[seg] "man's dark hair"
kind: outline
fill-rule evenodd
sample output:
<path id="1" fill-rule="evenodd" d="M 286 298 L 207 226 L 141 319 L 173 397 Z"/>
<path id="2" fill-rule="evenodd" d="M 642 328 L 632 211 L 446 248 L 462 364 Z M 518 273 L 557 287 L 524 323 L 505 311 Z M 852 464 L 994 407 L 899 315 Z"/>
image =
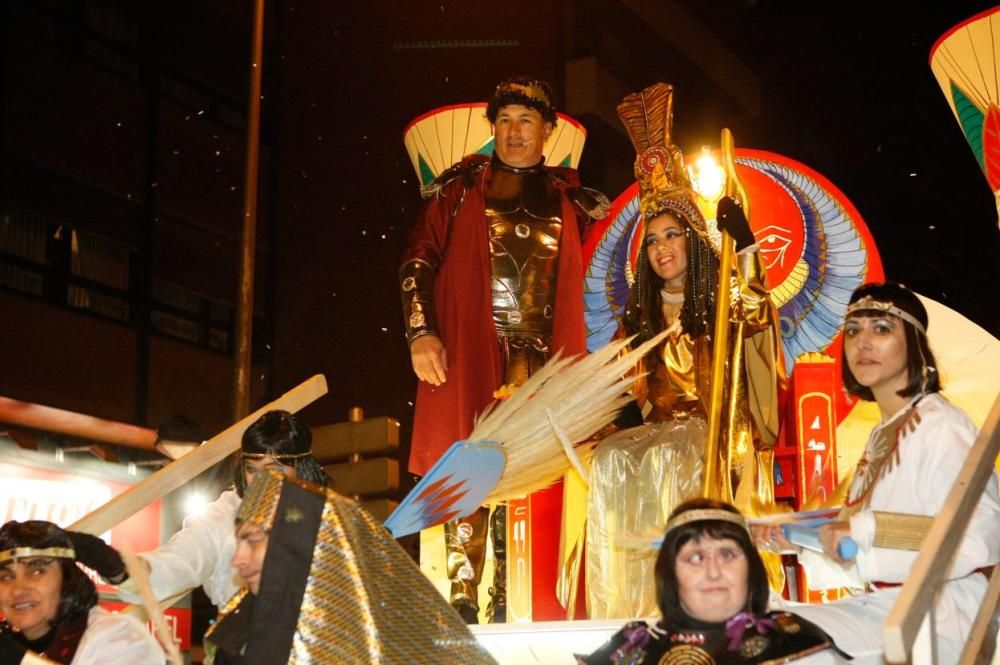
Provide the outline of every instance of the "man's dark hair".
<path id="1" fill-rule="evenodd" d="M 310 429 L 299 421 L 294 415 L 286 411 L 276 410 L 268 412 L 247 428 L 242 438 L 241 449 L 243 453 L 254 455 L 273 455 L 279 463 L 283 463 L 282 456 L 300 455 L 288 460 L 287 466 L 294 466 L 296 478 L 324 486 L 328 484 L 328 477 L 311 452 L 312 436 Z M 234 484 L 241 497 L 245 490 L 245 480 L 242 464 L 235 464 L 234 469 Z"/>
<path id="2" fill-rule="evenodd" d="M 847 318 L 870 317 L 889 318 L 899 321 L 903 327 L 906 346 L 906 363 L 908 374 L 908 384 L 896 394 L 902 397 L 910 397 L 922 392 L 939 392 L 942 387 L 936 361 L 928 343 L 926 334 L 900 318 L 879 309 L 859 309 L 852 312 Z M 889 303 L 914 317 L 926 330 L 928 326 L 928 314 L 923 304 L 913 292 L 903 285 L 892 282 L 864 284 L 852 293 L 848 303 L 852 304 L 868 296 L 877 302 Z M 842 346 L 841 355 L 841 373 L 844 386 L 849 393 L 866 401 L 876 401 L 870 388 L 862 385 L 856 380 L 848 365 L 845 352 Z"/>
<path id="3" fill-rule="evenodd" d="M 495 124 L 497 116 L 501 108 L 513 104 L 521 105 L 534 109 L 540 113 L 544 121 L 551 123 L 555 127 L 557 119 L 552 88 L 547 82 L 524 76 L 519 76 L 503 81 L 498 85 L 494 94 L 487 106 L 486 115 L 491 124 Z"/>
<path id="4" fill-rule="evenodd" d="M 766 569 L 746 529 L 737 524 L 721 520 L 698 520 L 676 527 L 666 534 L 655 564 L 655 579 L 658 605 L 665 621 L 669 623 L 684 623 L 688 616 L 681 606 L 678 590 L 678 581 L 676 573 L 676 564 L 679 551 L 689 541 L 707 537 L 715 539 L 729 539 L 736 542 L 746 557 L 748 568 L 747 588 L 748 592 L 747 604 L 745 608 L 756 614 L 766 613 L 769 597 L 769 591 Z M 671 519 L 689 510 L 714 509 L 740 514 L 736 508 L 728 504 L 712 500 L 699 498 L 687 501 L 678 506 L 670 515 Z"/>

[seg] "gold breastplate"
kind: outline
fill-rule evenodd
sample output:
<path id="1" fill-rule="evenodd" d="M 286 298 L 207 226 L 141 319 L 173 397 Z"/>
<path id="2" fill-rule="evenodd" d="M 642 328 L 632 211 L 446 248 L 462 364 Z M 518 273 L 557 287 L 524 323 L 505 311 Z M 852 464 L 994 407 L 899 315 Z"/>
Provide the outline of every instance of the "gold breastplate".
<path id="1" fill-rule="evenodd" d="M 562 228 L 561 205 L 558 191 L 551 186 L 548 176 L 540 169 L 511 169 L 500 166 L 494 170 L 486 202 L 486 214 L 489 226 L 492 305 L 497 332 L 502 336 L 546 336 L 551 333 L 560 237 Z"/>

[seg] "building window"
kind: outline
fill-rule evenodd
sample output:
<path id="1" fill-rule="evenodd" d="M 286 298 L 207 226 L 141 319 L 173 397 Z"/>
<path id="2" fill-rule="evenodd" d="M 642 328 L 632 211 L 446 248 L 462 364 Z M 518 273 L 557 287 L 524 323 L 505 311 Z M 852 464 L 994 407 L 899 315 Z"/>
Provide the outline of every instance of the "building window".
<path id="1" fill-rule="evenodd" d="M 134 326 L 136 287 L 131 278 L 136 251 L 131 247 L 91 233 L 70 228 L 56 219 L 20 210 L 0 210 L 0 288 L 43 299 L 54 305 L 69 307 Z M 162 280 L 153 280 L 149 312 L 151 329 L 156 333 L 225 353 L 230 352 L 233 344 L 234 306 Z M 270 343 L 270 326 L 266 316 L 255 316 L 253 339 L 255 360 L 265 357 Z"/>
<path id="2" fill-rule="evenodd" d="M 46 222 L 42 219 L 22 213 L 6 212 L 0 215 L 0 286 L 16 291 L 39 297 L 43 296 L 43 275 L 46 259 Z"/>
<path id="3" fill-rule="evenodd" d="M 67 300 L 71 306 L 91 311 L 102 316 L 126 322 L 130 321 L 129 278 L 132 250 L 127 247 L 100 237 L 70 230 L 70 281 L 68 285 Z"/>
<path id="4" fill-rule="evenodd" d="M 153 283 L 153 305 L 151 315 L 153 330 L 159 333 L 225 352 L 230 350 L 231 329 L 233 316 L 231 305 L 205 297 L 173 284 L 158 280 Z"/>

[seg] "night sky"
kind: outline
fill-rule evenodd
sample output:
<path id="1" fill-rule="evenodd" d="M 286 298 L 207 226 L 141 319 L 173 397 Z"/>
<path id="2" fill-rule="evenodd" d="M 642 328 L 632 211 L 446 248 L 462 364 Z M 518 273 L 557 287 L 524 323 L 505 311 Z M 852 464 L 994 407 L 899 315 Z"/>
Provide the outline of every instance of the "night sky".
<path id="1" fill-rule="evenodd" d="M 998 335 L 1000 320 L 991 286 L 1000 280 L 996 213 L 993 197 L 928 66 L 929 47 L 947 28 L 985 8 L 978 3 L 951 3 L 901 14 L 865 3 L 739 2 L 685 2 L 680 4 L 727 45 L 758 77 L 761 95 L 759 114 L 744 109 L 676 53 L 660 52 L 641 25 L 629 40 L 634 19 L 616 3 L 572 3 L 571 19 L 559 13 L 560 3 L 514 3 L 498 16 L 495 6 L 443 1 L 408 3 L 406 13 L 386 18 L 384 5 L 349 4 L 342 12 L 299 6 L 280 15 L 282 57 L 277 230 L 276 383 L 283 386 L 308 372 L 323 370 L 346 381 L 334 388 L 321 417 L 339 417 L 352 402 L 400 418 L 407 428 L 414 386 L 403 337 L 394 275 L 407 232 L 419 205 L 416 182 L 400 136 L 409 120 L 436 106 L 487 98 L 498 79 L 523 72 L 552 77 L 559 92 L 563 60 L 590 55 L 634 64 L 614 72 L 633 91 L 660 80 L 675 83 L 675 140 L 686 152 L 717 141 L 719 127 L 732 127 L 739 146 L 770 150 L 798 160 L 830 179 L 853 201 L 874 236 L 887 276 L 955 309 Z M 584 116 L 591 135 L 580 166 L 584 182 L 616 197 L 627 183 L 634 154 L 626 138 Z M 406 40 L 517 38 L 516 48 L 399 49 Z M 294 228 L 305 217 L 324 217 L 331 224 L 304 238 Z M 317 349 L 320 336 L 327 346 L 323 352 L 295 355 L 286 340 Z M 293 288 L 314 295 L 289 301 Z M 532 23 L 532 6 L 542 7 L 537 24 Z M 500 19 L 517 15 L 516 28 Z"/>
<path id="2" fill-rule="evenodd" d="M 731 127 L 738 146 L 773 151 L 803 163 L 835 183 L 854 203 L 874 236 L 887 275 L 962 313 L 997 336 L 1000 322 L 993 286 L 1000 281 L 997 222 L 993 196 L 927 64 L 931 45 L 946 29 L 988 7 L 987 3 L 949 2 L 898 11 L 895 3 L 806 2 L 754 0 L 510 0 L 502 4 L 462 0 L 304 2 L 270 0 L 267 5 L 258 233 L 257 306 L 271 322 L 260 336 L 255 396 L 276 395 L 319 371 L 330 379 L 331 394 L 305 412 L 310 425 L 342 421 L 353 404 L 403 421 L 405 442 L 415 387 L 403 334 L 396 278 L 400 255 L 420 204 L 417 183 L 401 135 L 411 119 L 441 105 L 486 100 L 499 80 L 521 73 L 550 79 L 561 100 L 571 97 L 564 63 L 594 57 L 624 94 L 663 80 L 675 84 L 674 140 L 686 153 L 717 142 L 720 127 Z M 13 19 L 2 90 L 16 96 L 0 117 L 8 154 L 50 170 L 32 181 L 42 186 L 66 176 L 119 200 L 130 226 L 105 209 L 57 211 L 95 232 L 135 247 L 153 225 L 153 276 L 214 299 L 234 301 L 243 167 L 242 111 L 246 99 L 251 3 L 240 0 L 135 4 L 122 0 L 89 0 L 73 10 L 59 3 L 8 0 L 3 6 Z M 640 16 L 663 6 L 682 9 L 754 75 L 760 94 L 759 108 L 749 108 L 709 74 L 718 64 L 679 48 Z M 634 151 L 613 117 L 579 113 L 589 133 L 580 168 L 583 181 L 615 198 L 630 182 Z M 155 170 L 141 161 L 149 140 L 142 103 L 143 58 L 157 60 L 165 103 L 159 108 Z M 138 195 L 155 198 L 155 211 L 135 215 Z M 610 109 L 621 95 L 598 87 Z M 75 78 L 98 65 L 93 84 Z M 82 110 L 59 116 L 43 106 Z M 33 55 L 32 41 L 50 44 Z"/>
<path id="3" fill-rule="evenodd" d="M 983 3 L 930 3 L 930 7 L 898 11 L 895 3 L 837 3 L 835 11 L 814 8 L 832 3 L 762 2 L 745 13 L 746 20 L 725 21 L 725 29 L 746 34 L 745 53 L 764 80 L 766 104 L 755 139 L 758 146 L 793 157 L 827 176 L 853 201 L 873 233 L 887 275 L 959 311 L 997 335 L 1000 331 L 997 300 L 990 287 L 998 280 L 998 237 L 993 196 L 928 66 L 930 46 L 949 27 L 991 5 Z"/>
<path id="4" fill-rule="evenodd" d="M 976 2 L 909 3 L 779 0 L 411 0 L 267 0 L 256 304 L 268 322 L 259 338 L 254 407 L 319 372 L 327 376 L 331 393 L 302 412 L 310 426 L 345 421 L 349 406 L 362 405 L 367 415 L 399 418 L 405 459 L 416 384 L 404 338 L 396 275 L 407 234 L 420 206 L 417 182 L 401 137 L 411 119 L 442 105 L 486 100 L 499 80 L 523 73 L 552 80 L 558 98 L 566 98 L 565 62 L 593 56 L 627 93 L 661 81 L 675 83 L 674 141 L 686 152 L 717 143 L 720 127 L 731 127 L 738 146 L 776 152 L 803 163 L 836 184 L 859 210 L 874 238 L 887 276 L 954 309 L 1000 337 L 998 226 L 993 196 L 927 64 L 931 45 L 949 27 L 991 6 Z M 0 0 L 2 40 L 0 135 L 7 160 L 3 196 L 143 253 L 153 277 L 220 303 L 236 301 L 250 20 L 249 0 L 181 0 L 135 3 L 130 0 Z M 105 356 L 62 348 L 67 370 L 21 376 L 7 368 L 5 394 L 155 428 L 163 422 L 129 400 L 145 380 L 131 368 L 131 336 Z M 756 75 L 760 106 L 749 110 L 707 74 L 713 65 L 676 49 L 628 8 L 644 3 L 681 7 Z M 634 152 L 625 134 L 595 115 L 582 114 L 589 135 L 580 170 L 584 182 L 614 198 L 629 184 Z M 229 423 L 227 378 L 185 366 L 150 390 L 151 413 L 191 416 L 169 399 L 172 392 L 213 404 L 212 414 L 194 418 L 208 434 Z M 9 327 L 43 330 L 52 312 Z M 160 90 L 147 88 L 146 70 L 158 71 Z M 8 359 L 26 352 L 7 344 Z"/>

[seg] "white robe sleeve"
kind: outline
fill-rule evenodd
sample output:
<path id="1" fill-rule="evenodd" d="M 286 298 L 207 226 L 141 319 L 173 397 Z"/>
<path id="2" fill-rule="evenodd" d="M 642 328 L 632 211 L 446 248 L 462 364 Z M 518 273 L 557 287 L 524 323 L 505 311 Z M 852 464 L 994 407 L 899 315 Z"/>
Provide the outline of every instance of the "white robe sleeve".
<path id="1" fill-rule="evenodd" d="M 235 550 L 234 522 L 241 500 L 234 490 L 225 491 L 199 515 L 186 518 L 181 529 L 166 543 L 156 550 L 139 555 L 150 564 L 150 583 L 157 599 L 161 600 L 182 592 L 202 586 L 212 603 L 217 607 L 224 605 L 239 588 L 230 563 Z M 130 592 L 127 584 L 119 589 L 119 595 L 128 602 L 140 602 L 138 595 Z"/>
<path id="2" fill-rule="evenodd" d="M 901 464 L 886 480 L 892 482 L 876 483 L 870 510 L 935 516 L 939 513 L 968 455 L 976 436 L 975 426 L 962 412 L 938 397 L 921 411 L 922 421 L 914 433 L 900 442 Z M 974 511 L 973 516 L 960 544 L 947 578 L 954 579 L 965 577 L 981 567 L 1000 561 L 1000 500 L 998 496 L 997 477 L 994 471 Z M 857 567 L 861 580 L 901 583 L 907 578 L 919 552 L 914 551 L 876 547 L 872 545 L 875 536 L 874 520 L 869 511 L 862 511 L 851 519 L 852 536 L 859 544 Z"/>
<path id="3" fill-rule="evenodd" d="M 805 568 L 807 580 L 810 588 L 814 590 L 845 588 L 861 589 L 864 585 L 858 575 L 857 567 L 852 563 L 841 565 L 828 558 L 822 553 L 803 549 L 798 555 L 798 561 Z"/>
<path id="4" fill-rule="evenodd" d="M 164 665 L 166 657 L 158 643 L 143 624 L 133 617 L 122 614 L 111 614 L 99 607 L 95 607 L 90 610 L 87 628 L 79 644 L 71 665 Z"/>
<path id="5" fill-rule="evenodd" d="M 902 583 L 908 576 L 918 552 L 874 546 L 875 530 L 874 511 L 880 511 L 932 516 L 937 515 L 953 485 L 976 437 L 976 427 L 964 413 L 937 395 L 929 395 L 920 406 L 921 421 L 917 428 L 902 439 L 899 446 L 899 463 L 875 483 L 869 507 L 850 517 L 851 535 L 858 545 L 859 553 L 855 561 L 843 567 L 818 553 L 804 552 L 799 559 L 806 567 L 810 582 L 817 588 L 840 586 L 862 586 L 864 582 Z M 948 579 L 964 578 L 977 569 L 1000 561 L 1000 495 L 998 489 L 997 474 L 993 473 L 979 502 L 953 561 Z"/>

